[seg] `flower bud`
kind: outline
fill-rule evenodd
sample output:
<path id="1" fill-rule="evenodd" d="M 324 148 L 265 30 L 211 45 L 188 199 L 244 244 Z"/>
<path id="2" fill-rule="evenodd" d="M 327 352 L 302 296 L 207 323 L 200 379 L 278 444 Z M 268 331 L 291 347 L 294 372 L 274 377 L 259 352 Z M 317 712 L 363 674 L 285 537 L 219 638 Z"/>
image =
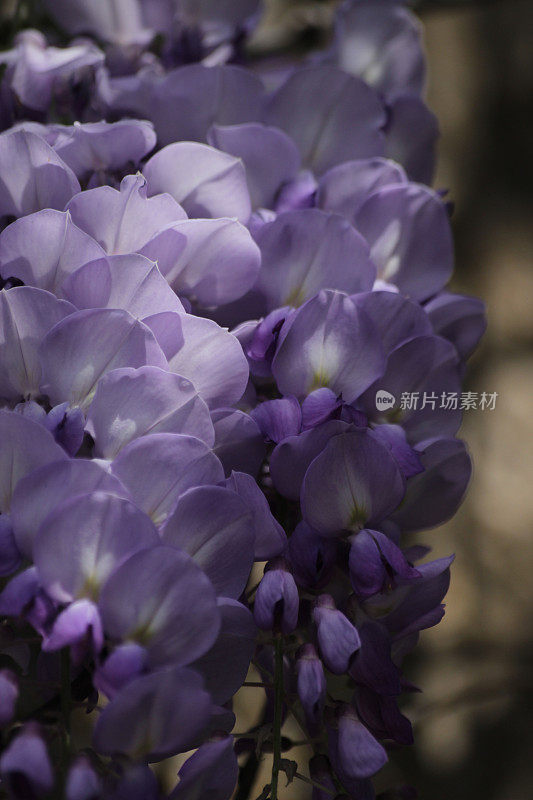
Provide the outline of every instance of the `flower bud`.
<path id="1" fill-rule="evenodd" d="M 354 709 L 350 706 L 345 706 L 338 717 L 336 725 L 328 730 L 329 755 L 336 772 L 345 786 L 352 780 L 359 781 L 369 778 L 382 768 L 387 760 L 387 755 L 384 749 L 359 719 Z"/>
<path id="2" fill-rule="evenodd" d="M 298 676 L 297 681 L 297 692 L 302 705 L 310 728 L 316 727 L 320 723 L 324 707 L 326 692 L 326 681 L 323 666 L 313 645 L 308 643 L 301 649 L 296 666 Z"/>
<path id="3" fill-rule="evenodd" d="M 299 600 L 298 591 L 292 574 L 288 571 L 284 561 L 279 558 L 267 565 L 265 573 L 255 595 L 254 612 L 254 619 L 259 628 L 263 630 L 279 630 L 285 634 L 289 634 L 296 628 L 298 620 Z"/>
<path id="4" fill-rule="evenodd" d="M 328 595 L 321 595 L 317 600 L 316 606 L 313 612 L 313 618 L 317 627 L 318 642 L 321 656 L 328 669 L 335 674 L 342 674 L 347 671 L 354 655 L 360 646 L 360 640 L 357 630 L 344 614 L 337 609 L 332 597 Z"/>
<path id="5" fill-rule="evenodd" d="M 15 708 L 19 693 L 18 682 L 14 673 L 6 669 L 0 670 L 0 726 L 7 725 L 13 718 L 15 712 Z"/>
<path id="6" fill-rule="evenodd" d="M 34 797 L 39 798 L 51 791 L 54 783 L 52 768 L 45 744 L 36 725 L 30 723 L 13 739 L 0 758 L 0 774 L 2 778 L 2 783 L 8 791 L 10 796 L 14 800 L 27 800 Z"/>
<path id="7" fill-rule="evenodd" d="M 99 778 L 86 757 L 79 756 L 69 770 L 66 784 L 65 793 L 66 800 L 98 800 L 101 795 L 101 783 Z"/>

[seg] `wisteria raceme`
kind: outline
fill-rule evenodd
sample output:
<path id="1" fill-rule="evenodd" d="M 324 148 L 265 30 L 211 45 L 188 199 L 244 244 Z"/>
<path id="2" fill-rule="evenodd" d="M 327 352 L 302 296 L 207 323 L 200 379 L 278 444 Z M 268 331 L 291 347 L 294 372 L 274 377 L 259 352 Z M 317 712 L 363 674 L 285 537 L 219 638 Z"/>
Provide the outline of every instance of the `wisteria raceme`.
<path id="1" fill-rule="evenodd" d="M 40 1 L 41 30 L 21 29 L 0 58 L 0 386 L 0 612 L 4 619 L 0 650 L 1 789 L 11 798 L 223 800 L 251 798 L 258 755 L 272 753 L 272 779 L 260 798 L 278 800 L 279 772 L 308 781 L 309 797 L 373 800 L 373 779 L 395 745 L 412 744 L 411 725 L 400 709 L 404 693 L 415 690 L 402 668 L 420 633 L 442 619 L 452 557 L 427 561 L 428 547 L 405 544 L 404 534 L 441 524 L 456 512 L 470 479 L 470 456 L 457 434 L 462 414 L 453 404 L 399 403 L 403 395 L 441 398 L 459 393 L 466 364 L 485 328 L 482 302 L 452 293 L 453 243 L 444 193 L 431 188 L 438 125 L 423 101 L 425 67 L 419 23 L 401 0 L 349 0 L 339 8 L 330 46 L 284 72 L 249 56 L 247 41 L 262 13 L 255 0 Z M 237 734 L 233 700 L 250 674 L 265 704 L 256 728 Z M 291 714 L 314 750 L 309 766 L 281 758 L 292 743 L 280 731 Z M 161 787 L 149 764 L 192 750 L 169 789 Z M 81 705 L 96 717 L 90 746 L 71 733 L 71 715 Z"/>

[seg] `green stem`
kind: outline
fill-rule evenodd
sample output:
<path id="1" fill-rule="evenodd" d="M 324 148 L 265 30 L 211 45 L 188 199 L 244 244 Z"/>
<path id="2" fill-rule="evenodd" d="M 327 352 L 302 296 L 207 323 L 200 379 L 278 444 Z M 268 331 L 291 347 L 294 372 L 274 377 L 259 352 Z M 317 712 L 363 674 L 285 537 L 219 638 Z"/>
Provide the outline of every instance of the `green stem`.
<path id="1" fill-rule="evenodd" d="M 282 720 L 283 698 L 283 640 L 280 634 L 275 641 L 275 672 L 274 676 L 275 698 L 273 729 L 273 760 L 271 784 L 271 800 L 277 800 L 278 796 L 278 780 L 281 763 L 281 734 Z"/>
<path id="2" fill-rule="evenodd" d="M 68 646 L 61 650 L 61 690 L 60 697 L 64 731 L 64 751 L 65 765 L 68 760 L 70 748 L 70 725 L 71 703 L 71 688 L 70 665 L 70 654 Z"/>

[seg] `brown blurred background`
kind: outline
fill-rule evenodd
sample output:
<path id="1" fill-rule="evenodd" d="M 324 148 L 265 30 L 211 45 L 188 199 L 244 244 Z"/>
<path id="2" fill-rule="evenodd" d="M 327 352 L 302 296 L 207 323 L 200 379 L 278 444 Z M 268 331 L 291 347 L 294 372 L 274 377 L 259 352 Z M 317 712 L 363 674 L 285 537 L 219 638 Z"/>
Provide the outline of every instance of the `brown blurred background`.
<path id="1" fill-rule="evenodd" d="M 452 288 L 483 297 L 488 307 L 489 327 L 482 346 L 471 362 L 465 389 L 499 393 L 495 411 L 467 411 L 461 434 L 469 445 L 474 461 L 474 476 L 467 499 L 453 522 L 417 537 L 440 555 L 456 552 L 444 622 L 422 635 L 420 645 L 407 667 L 408 676 L 425 690 L 409 702 L 409 715 L 415 722 L 416 746 L 396 753 L 382 783 L 413 783 L 424 800 L 531 800 L 533 793 L 533 369 L 533 4 L 527 0 L 492 2 L 427 2 L 420 3 L 429 68 L 428 103 L 439 119 L 442 133 L 436 187 L 447 187 L 455 203 L 456 271 Z M 259 33 L 260 45 L 280 43 L 293 50 L 318 42 L 330 18 L 332 3 L 271 0 L 268 22 Z M 286 800 L 311 797 L 309 788 L 295 782 L 280 795 Z"/>

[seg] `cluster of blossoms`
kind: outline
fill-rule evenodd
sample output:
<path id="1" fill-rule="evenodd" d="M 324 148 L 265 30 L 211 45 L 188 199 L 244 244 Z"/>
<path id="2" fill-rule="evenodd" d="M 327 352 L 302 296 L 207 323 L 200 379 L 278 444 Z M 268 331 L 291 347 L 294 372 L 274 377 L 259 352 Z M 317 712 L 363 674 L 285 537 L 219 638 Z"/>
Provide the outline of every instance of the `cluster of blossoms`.
<path id="1" fill-rule="evenodd" d="M 241 770 L 240 799 L 257 752 L 273 752 L 272 780 L 260 797 L 276 799 L 279 771 L 293 779 L 301 768 L 281 755 L 291 744 L 280 736 L 283 720 L 292 715 L 315 751 L 306 777 L 313 800 L 374 798 L 372 776 L 386 763 L 391 746 L 412 742 L 411 725 L 397 705 L 402 694 L 417 690 L 402 673 L 402 663 L 423 630 L 441 620 L 452 557 L 427 561 L 427 547 L 404 544 L 404 534 L 437 525 L 454 515 L 468 484 L 471 461 L 456 434 L 462 417 L 458 407 L 377 407 L 377 393 L 460 393 L 465 363 L 485 329 L 483 303 L 445 290 L 454 264 L 448 205 L 431 184 L 438 126 L 423 101 L 424 63 L 418 23 L 400 0 L 352 0 L 339 9 L 330 47 L 297 65 L 261 61 L 245 66 L 246 40 L 261 12 L 254 0 L 42 0 L 41 5 L 73 39 L 54 42 L 35 30 L 23 30 L 0 59 L 0 278 L 0 571 L 2 575 L 0 658 L 1 787 L 15 800 L 64 797 L 68 800 L 160 800 L 163 796 L 149 764 L 192 749 L 169 800 L 230 800 Z M 232 700 L 253 663 L 267 698 L 258 727 L 235 735 Z M 77 752 L 68 721 L 76 706 L 97 714 L 91 747 Z M 252 587 L 253 562 L 266 562 L 262 579 Z M 415 796 L 405 787 L 381 798 Z"/>

